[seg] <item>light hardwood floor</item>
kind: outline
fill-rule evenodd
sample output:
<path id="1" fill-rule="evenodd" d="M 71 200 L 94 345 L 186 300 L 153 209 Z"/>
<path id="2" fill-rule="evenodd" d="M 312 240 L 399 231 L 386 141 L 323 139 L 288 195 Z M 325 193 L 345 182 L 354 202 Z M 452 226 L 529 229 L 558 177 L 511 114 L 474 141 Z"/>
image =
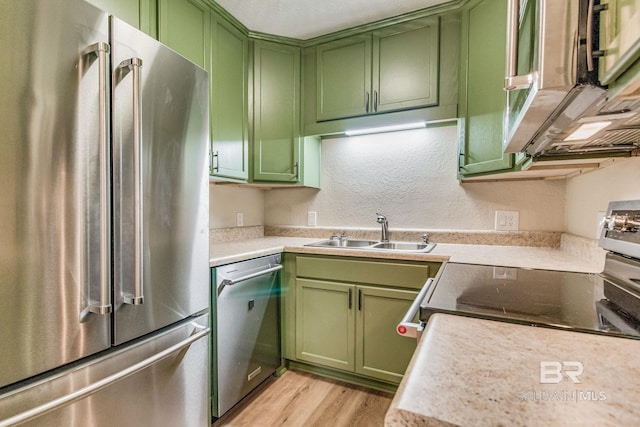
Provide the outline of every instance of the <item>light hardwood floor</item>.
<path id="1" fill-rule="evenodd" d="M 281 377 L 269 379 L 251 395 L 214 423 L 213 427 L 231 426 L 235 427 L 244 426 L 256 427 L 260 426 L 323 427 L 379 427 L 384 425 L 384 416 L 393 398 L 392 394 L 369 389 L 364 387 L 356 386 L 298 371 L 286 371 Z"/>

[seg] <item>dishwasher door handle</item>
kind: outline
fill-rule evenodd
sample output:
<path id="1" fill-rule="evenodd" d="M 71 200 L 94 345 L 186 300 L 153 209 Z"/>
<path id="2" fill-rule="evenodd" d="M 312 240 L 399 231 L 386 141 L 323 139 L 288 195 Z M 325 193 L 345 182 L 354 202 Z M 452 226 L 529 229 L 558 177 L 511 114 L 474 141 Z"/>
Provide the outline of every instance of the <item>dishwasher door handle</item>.
<path id="1" fill-rule="evenodd" d="M 413 323 L 412 320 L 418 311 L 421 303 L 424 299 L 432 284 L 435 279 L 431 278 L 426 281 L 426 282 L 407 312 L 396 328 L 398 334 L 405 337 L 418 338 L 418 335 L 422 333 L 425 325 L 423 322 L 417 323 Z"/>
<path id="2" fill-rule="evenodd" d="M 275 266 L 236 278 L 232 279 L 226 278 L 222 280 L 220 285 L 218 288 L 218 296 L 226 286 L 232 286 L 245 281 L 274 272 L 276 272 L 282 269 L 283 265 L 280 264 Z"/>

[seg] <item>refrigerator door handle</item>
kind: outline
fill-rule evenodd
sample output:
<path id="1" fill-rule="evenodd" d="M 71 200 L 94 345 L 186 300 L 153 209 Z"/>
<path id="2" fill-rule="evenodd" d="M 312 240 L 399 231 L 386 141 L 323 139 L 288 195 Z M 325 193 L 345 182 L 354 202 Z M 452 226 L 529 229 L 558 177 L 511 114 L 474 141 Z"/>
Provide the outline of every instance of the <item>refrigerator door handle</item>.
<path id="1" fill-rule="evenodd" d="M 109 221 L 110 213 L 110 197 L 108 191 L 110 187 L 109 166 L 109 149 L 110 137 L 109 133 L 110 113 L 108 90 L 109 60 L 110 45 L 105 42 L 99 42 L 90 46 L 83 52 L 85 57 L 95 55 L 98 59 L 99 66 L 98 77 L 99 93 L 99 144 L 100 204 L 100 277 L 99 296 L 97 300 L 90 295 L 92 287 L 89 281 L 88 306 L 90 312 L 103 315 L 112 313 L 109 270 L 110 271 L 109 249 L 110 237 Z"/>
<path id="2" fill-rule="evenodd" d="M 119 67 L 123 76 L 130 72 L 132 73 L 133 82 L 133 143 L 134 159 L 133 163 L 134 187 L 134 204 L 135 208 L 134 217 L 134 274 L 133 293 L 126 293 L 123 297 L 124 303 L 132 305 L 140 305 L 144 303 L 144 299 L 143 284 L 144 280 L 143 273 L 143 249 L 144 241 L 143 218 L 144 207 L 143 203 L 142 190 L 143 185 L 142 176 L 142 116 L 140 77 L 140 71 L 143 65 L 141 58 L 131 58 L 120 62 Z"/>
<path id="3" fill-rule="evenodd" d="M 114 383 L 130 376 L 168 357 L 173 353 L 186 350 L 191 344 L 199 340 L 208 336 L 210 332 L 210 328 L 199 325 L 194 325 L 194 333 L 187 338 L 178 343 L 139 362 L 123 370 L 108 376 L 85 387 L 36 407 L 28 410 L 6 419 L 0 421 L 0 427 L 7 427 L 28 421 L 43 415 L 61 407 L 80 400 L 110 386 Z M 197 328 L 200 332 L 195 332 Z"/>

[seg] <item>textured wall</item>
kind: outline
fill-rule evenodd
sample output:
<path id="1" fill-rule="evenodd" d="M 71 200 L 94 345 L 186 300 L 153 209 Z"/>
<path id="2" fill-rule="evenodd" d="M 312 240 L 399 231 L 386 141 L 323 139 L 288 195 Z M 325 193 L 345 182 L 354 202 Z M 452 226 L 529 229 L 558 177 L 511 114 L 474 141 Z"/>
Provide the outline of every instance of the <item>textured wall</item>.
<path id="1" fill-rule="evenodd" d="M 562 231 L 564 224 L 565 180 L 549 181 L 474 183 L 460 185 L 456 179 L 457 161 L 457 129 L 454 125 L 427 129 L 356 137 L 325 139 L 322 144 L 322 190 L 304 189 L 269 190 L 265 192 L 265 225 L 307 225 L 307 211 L 317 211 L 318 226 L 376 227 L 375 212 L 381 212 L 388 216 L 391 228 L 416 228 L 490 230 L 494 228 L 494 210 L 516 210 L 520 212 L 520 230 Z"/>
<path id="2" fill-rule="evenodd" d="M 599 237 L 598 228 L 599 219 L 607 209 L 609 201 L 622 200 L 635 200 L 640 199 L 640 158 L 629 158 L 602 169 L 569 179 L 567 183 L 567 202 L 565 211 L 566 231 L 572 234 L 590 238 L 595 238 Z"/>
<path id="3" fill-rule="evenodd" d="M 242 212 L 244 217 L 244 226 L 255 226 L 264 225 L 264 191 L 257 189 L 233 186 L 229 185 L 219 185 L 209 184 L 210 210 L 210 228 L 224 228 L 236 226 L 236 213 Z"/>

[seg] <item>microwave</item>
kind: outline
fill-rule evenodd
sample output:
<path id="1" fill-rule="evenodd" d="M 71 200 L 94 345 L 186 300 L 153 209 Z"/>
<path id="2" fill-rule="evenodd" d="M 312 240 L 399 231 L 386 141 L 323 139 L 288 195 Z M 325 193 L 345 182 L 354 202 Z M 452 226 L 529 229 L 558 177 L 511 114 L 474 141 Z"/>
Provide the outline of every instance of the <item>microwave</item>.
<path id="1" fill-rule="evenodd" d="M 600 13 L 606 6 L 599 5 L 593 0 L 509 0 L 508 10 L 505 82 L 506 104 L 504 111 L 503 147 L 505 152 L 524 152 L 533 157 L 563 156 L 589 153 L 598 155 L 627 153 L 636 156 L 640 150 L 640 98 L 609 99 L 607 88 L 598 82 L 598 60 L 605 52 L 598 50 L 598 29 Z"/>

